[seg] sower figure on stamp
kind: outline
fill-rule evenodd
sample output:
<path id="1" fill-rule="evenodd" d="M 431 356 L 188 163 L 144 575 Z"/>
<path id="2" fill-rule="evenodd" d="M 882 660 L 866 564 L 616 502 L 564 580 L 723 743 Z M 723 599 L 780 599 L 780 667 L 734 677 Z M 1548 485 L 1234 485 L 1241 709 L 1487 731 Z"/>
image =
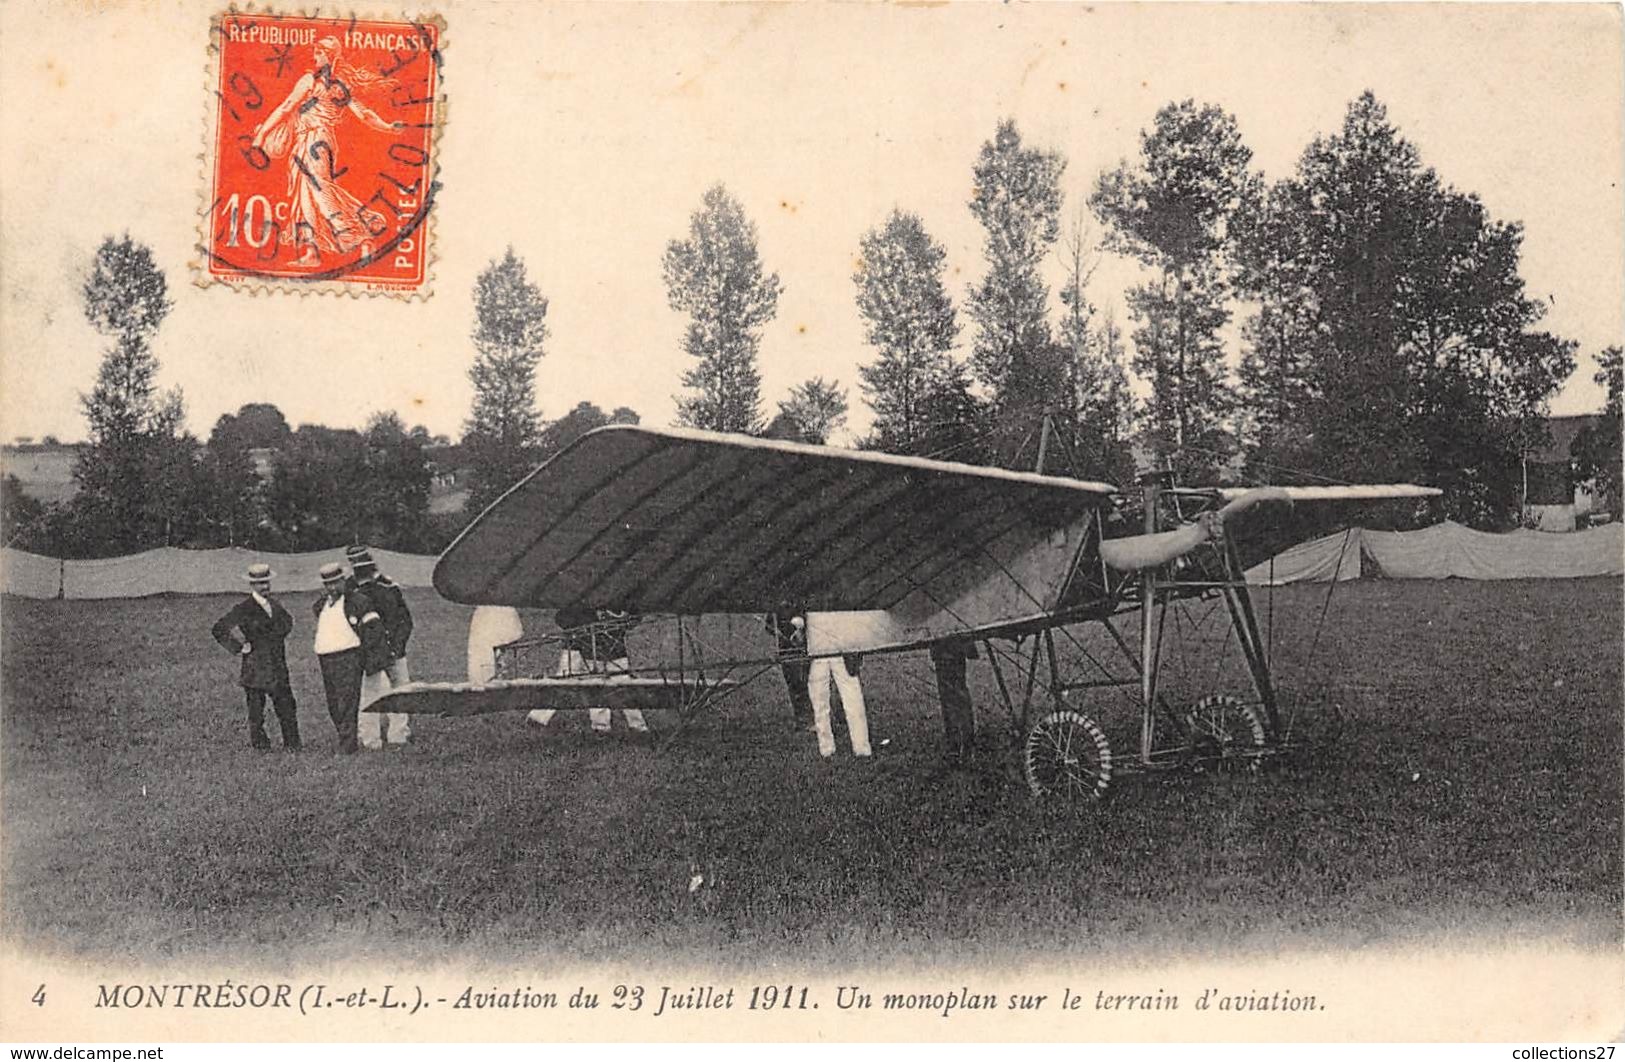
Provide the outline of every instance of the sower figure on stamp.
<path id="1" fill-rule="evenodd" d="M 387 692 L 410 681 L 406 652 L 413 629 L 413 619 L 400 587 L 380 572 L 368 548 L 364 546 L 347 547 L 346 556 L 352 568 L 352 575 L 346 586 L 347 593 L 359 589 L 364 591 L 383 620 L 385 663 L 381 671 L 367 673 L 363 680 L 358 721 L 358 736 L 361 744 L 369 748 L 380 748 L 380 721 L 384 728 L 386 742 L 401 746 L 410 740 L 410 716 L 405 713 L 371 714 L 363 710 Z"/>
<path id="2" fill-rule="evenodd" d="M 337 182 L 336 175 L 346 170 L 339 157 L 338 128 L 346 111 L 378 132 L 393 132 L 396 127 L 362 103 L 357 94 L 384 81 L 377 72 L 341 63 L 340 39 L 329 36 L 316 41 L 313 52 L 314 70 L 301 76 L 289 94 L 255 130 L 251 145 L 273 159 L 287 155 L 289 220 L 294 244 L 304 250 L 296 265 L 320 265 L 322 254 L 348 254 L 358 248 L 369 254 L 368 244 L 387 230 L 383 215 L 369 208 Z"/>
<path id="3" fill-rule="evenodd" d="M 295 699 L 292 692 L 285 656 L 285 640 L 293 628 L 292 616 L 271 594 L 271 582 L 275 574 L 266 563 L 251 564 L 246 575 L 250 592 L 212 626 L 211 634 L 218 643 L 241 658 L 240 681 L 246 700 L 251 747 L 263 750 L 271 748 L 264 727 L 264 706 L 268 695 L 274 707 L 285 749 L 297 751 L 301 746 Z"/>
<path id="4" fill-rule="evenodd" d="M 347 590 L 344 571 L 340 564 L 330 563 L 322 567 L 323 594 L 313 604 L 316 627 L 314 648 L 320 665 L 329 713 L 337 734 L 340 753 L 354 754 L 358 748 L 357 719 L 364 674 L 383 672 L 387 650 L 382 619 L 362 587 Z"/>

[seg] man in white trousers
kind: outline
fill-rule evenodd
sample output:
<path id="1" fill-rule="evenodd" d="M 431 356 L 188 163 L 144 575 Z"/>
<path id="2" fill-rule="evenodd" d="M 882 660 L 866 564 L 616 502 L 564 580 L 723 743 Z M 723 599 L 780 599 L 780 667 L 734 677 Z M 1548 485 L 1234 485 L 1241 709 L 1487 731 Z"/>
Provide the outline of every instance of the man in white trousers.
<path id="1" fill-rule="evenodd" d="M 834 656 L 815 657 L 810 661 L 809 686 L 819 753 L 821 757 L 828 758 L 834 754 L 835 746 L 831 723 L 830 687 L 832 682 L 839 691 L 854 756 L 867 757 L 871 755 L 864 698 L 856 666 L 860 658 L 854 654 L 848 657 Z"/>

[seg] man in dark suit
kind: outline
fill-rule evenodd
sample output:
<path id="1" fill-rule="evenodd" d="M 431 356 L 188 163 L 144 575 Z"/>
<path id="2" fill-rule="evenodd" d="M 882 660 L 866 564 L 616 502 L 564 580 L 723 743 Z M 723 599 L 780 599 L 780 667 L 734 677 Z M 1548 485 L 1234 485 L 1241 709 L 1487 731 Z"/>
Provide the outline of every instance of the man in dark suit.
<path id="1" fill-rule="evenodd" d="M 320 665 L 329 712 L 338 736 L 340 753 L 351 754 L 358 749 L 357 720 L 364 676 L 379 675 L 387 665 L 388 646 L 382 618 L 364 587 L 348 588 L 342 566 L 331 562 L 320 569 L 324 593 L 312 603 L 316 626 L 314 648 Z"/>
<path id="2" fill-rule="evenodd" d="M 277 716 L 285 749 L 297 750 L 301 747 L 296 708 L 286 663 L 285 640 L 294 626 L 291 615 L 269 592 L 274 573 L 266 563 L 251 564 L 245 577 L 251 591 L 212 626 L 211 635 L 223 647 L 241 658 L 240 683 L 245 692 L 251 745 L 256 749 L 270 749 L 270 742 L 264 728 L 264 705 L 268 694 Z"/>
<path id="3" fill-rule="evenodd" d="M 382 618 L 387 661 L 379 672 L 367 672 L 362 684 L 360 707 L 364 709 L 392 688 L 401 686 L 410 681 L 406 650 L 413 630 L 413 619 L 401 588 L 379 570 L 367 546 L 356 545 L 347 548 L 346 555 L 353 572 L 346 584 L 347 593 L 359 589 L 365 592 Z M 362 745 L 376 750 L 386 739 L 389 744 L 404 745 L 410 740 L 410 716 L 405 713 L 388 713 L 384 715 L 362 712 L 359 718 L 358 735 Z M 380 739 L 380 720 L 384 726 L 384 738 Z"/>

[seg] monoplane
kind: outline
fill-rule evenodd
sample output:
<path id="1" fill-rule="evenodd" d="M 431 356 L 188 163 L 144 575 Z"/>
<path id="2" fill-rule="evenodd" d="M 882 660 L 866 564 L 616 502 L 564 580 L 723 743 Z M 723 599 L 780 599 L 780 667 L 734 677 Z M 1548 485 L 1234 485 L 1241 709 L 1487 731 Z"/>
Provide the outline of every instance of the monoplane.
<path id="1" fill-rule="evenodd" d="M 701 651 L 698 617 L 805 611 L 808 656 L 910 652 L 945 643 L 979 646 L 1019 734 L 1023 773 L 1034 793 L 1090 798 L 1103 796 L 1115 772 L 1176 767 L 1249 770 L 1286 746 L 1289 733 L 1271 671 L 1272 640 L 1261 626 L 1236 542 L 1256 509 L 1273 505 L 1430 498 L 1440 491 L 1410 484 L 1191 488 L 1176 486 L 1167 472 L 1146 475 L 1133 493 L 1104 482 L 700 431 L 614 426 L 588 433 L 516 485 L 469 525 L 437 561 L 433 586 L 453 603 L 547 609 L 576 604 L 675 618 L 674 653 L 627 676 L 546 676 L 551 659 L 544 640 L 521 640 L 497 648 L 496 677 L 485 683 L 415 683 L 389 695 L 371 710 L 471 714 L 527 708 L 671 707 L 689 718 L 779 662 L 773 653 L 717 659 Z M 1202 603 L 1222 634 L 1202 643 L 1215 655 L 1235 645 L 1248 688 L 1231 693 L 1171 688 L 1166 677 L 1171 635 L 1200 622 L 1181 606 Z M 1125 764 L 1097 719 L 1091 703 L 1113 688 L 1138 706 L 1137 756 Z M 1138 637 L 1121 617 L 1137 612 Z"/>

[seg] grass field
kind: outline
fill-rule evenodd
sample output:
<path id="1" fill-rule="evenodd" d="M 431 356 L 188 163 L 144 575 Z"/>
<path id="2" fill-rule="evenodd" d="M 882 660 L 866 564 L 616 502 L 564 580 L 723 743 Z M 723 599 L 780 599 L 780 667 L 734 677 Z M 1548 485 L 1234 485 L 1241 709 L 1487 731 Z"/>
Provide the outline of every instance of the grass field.
<path id="1" fill-rule="evenodd" d="M 1338 589 L 1312 661 L 1308 656 L 1325 589 L 1279 590 L 1272 607 L 1280 685 L 1299 722 L 1300 747 L 1257 776 L 1141 775 L 1119 781 L 1106 802 L 1081 809 L 1038 804 L 1012 779 L 993 739 L 981 771 L 944 772 L 929 667 L 922 654 L 871 659 L 863 669 L 877 756 L 819 761 L 811 735 L 791 729 L 782 685 L 772 673 L 666 743 L 590 735 L 579 716 L 538 733 L 511 715 L 464 720 L 420 719 L 410 748 L 337 758 L 300 601 L 290 652 L 306 752 L 250 751 L 233 661 L 207 635 L 226 598 L 80 602 L 4 601 L 3 830 L 4 936 L 42 952 L 151 961 L 224 955 L 281 964 L 374 956 L 428 962 L 511 956 L 610 959 L 655 954 L 717 965 L 777 958 L 800 965 L 988 959 L 1060 950 L 1072 955 L 1247 954 L 1296 942 L 1347 948 L 1455 936 L 1538 936 L 1599 949 L 1621 945 L 1621 588 L 1617 579 L 1510 583 L 1358 583 Z M 468 611 L 418 591 L 413 667 L 418 678 L 460 678 Z M 711 629 L 713 640 L 759 652 L 767 646 L 752 619 Z M 1133 721 L 1106 695 L 1100 711 L 1121 754 L 1129 752 Z M 998 724 L 986 662 L 971 665 L 982 719 Z"/>

